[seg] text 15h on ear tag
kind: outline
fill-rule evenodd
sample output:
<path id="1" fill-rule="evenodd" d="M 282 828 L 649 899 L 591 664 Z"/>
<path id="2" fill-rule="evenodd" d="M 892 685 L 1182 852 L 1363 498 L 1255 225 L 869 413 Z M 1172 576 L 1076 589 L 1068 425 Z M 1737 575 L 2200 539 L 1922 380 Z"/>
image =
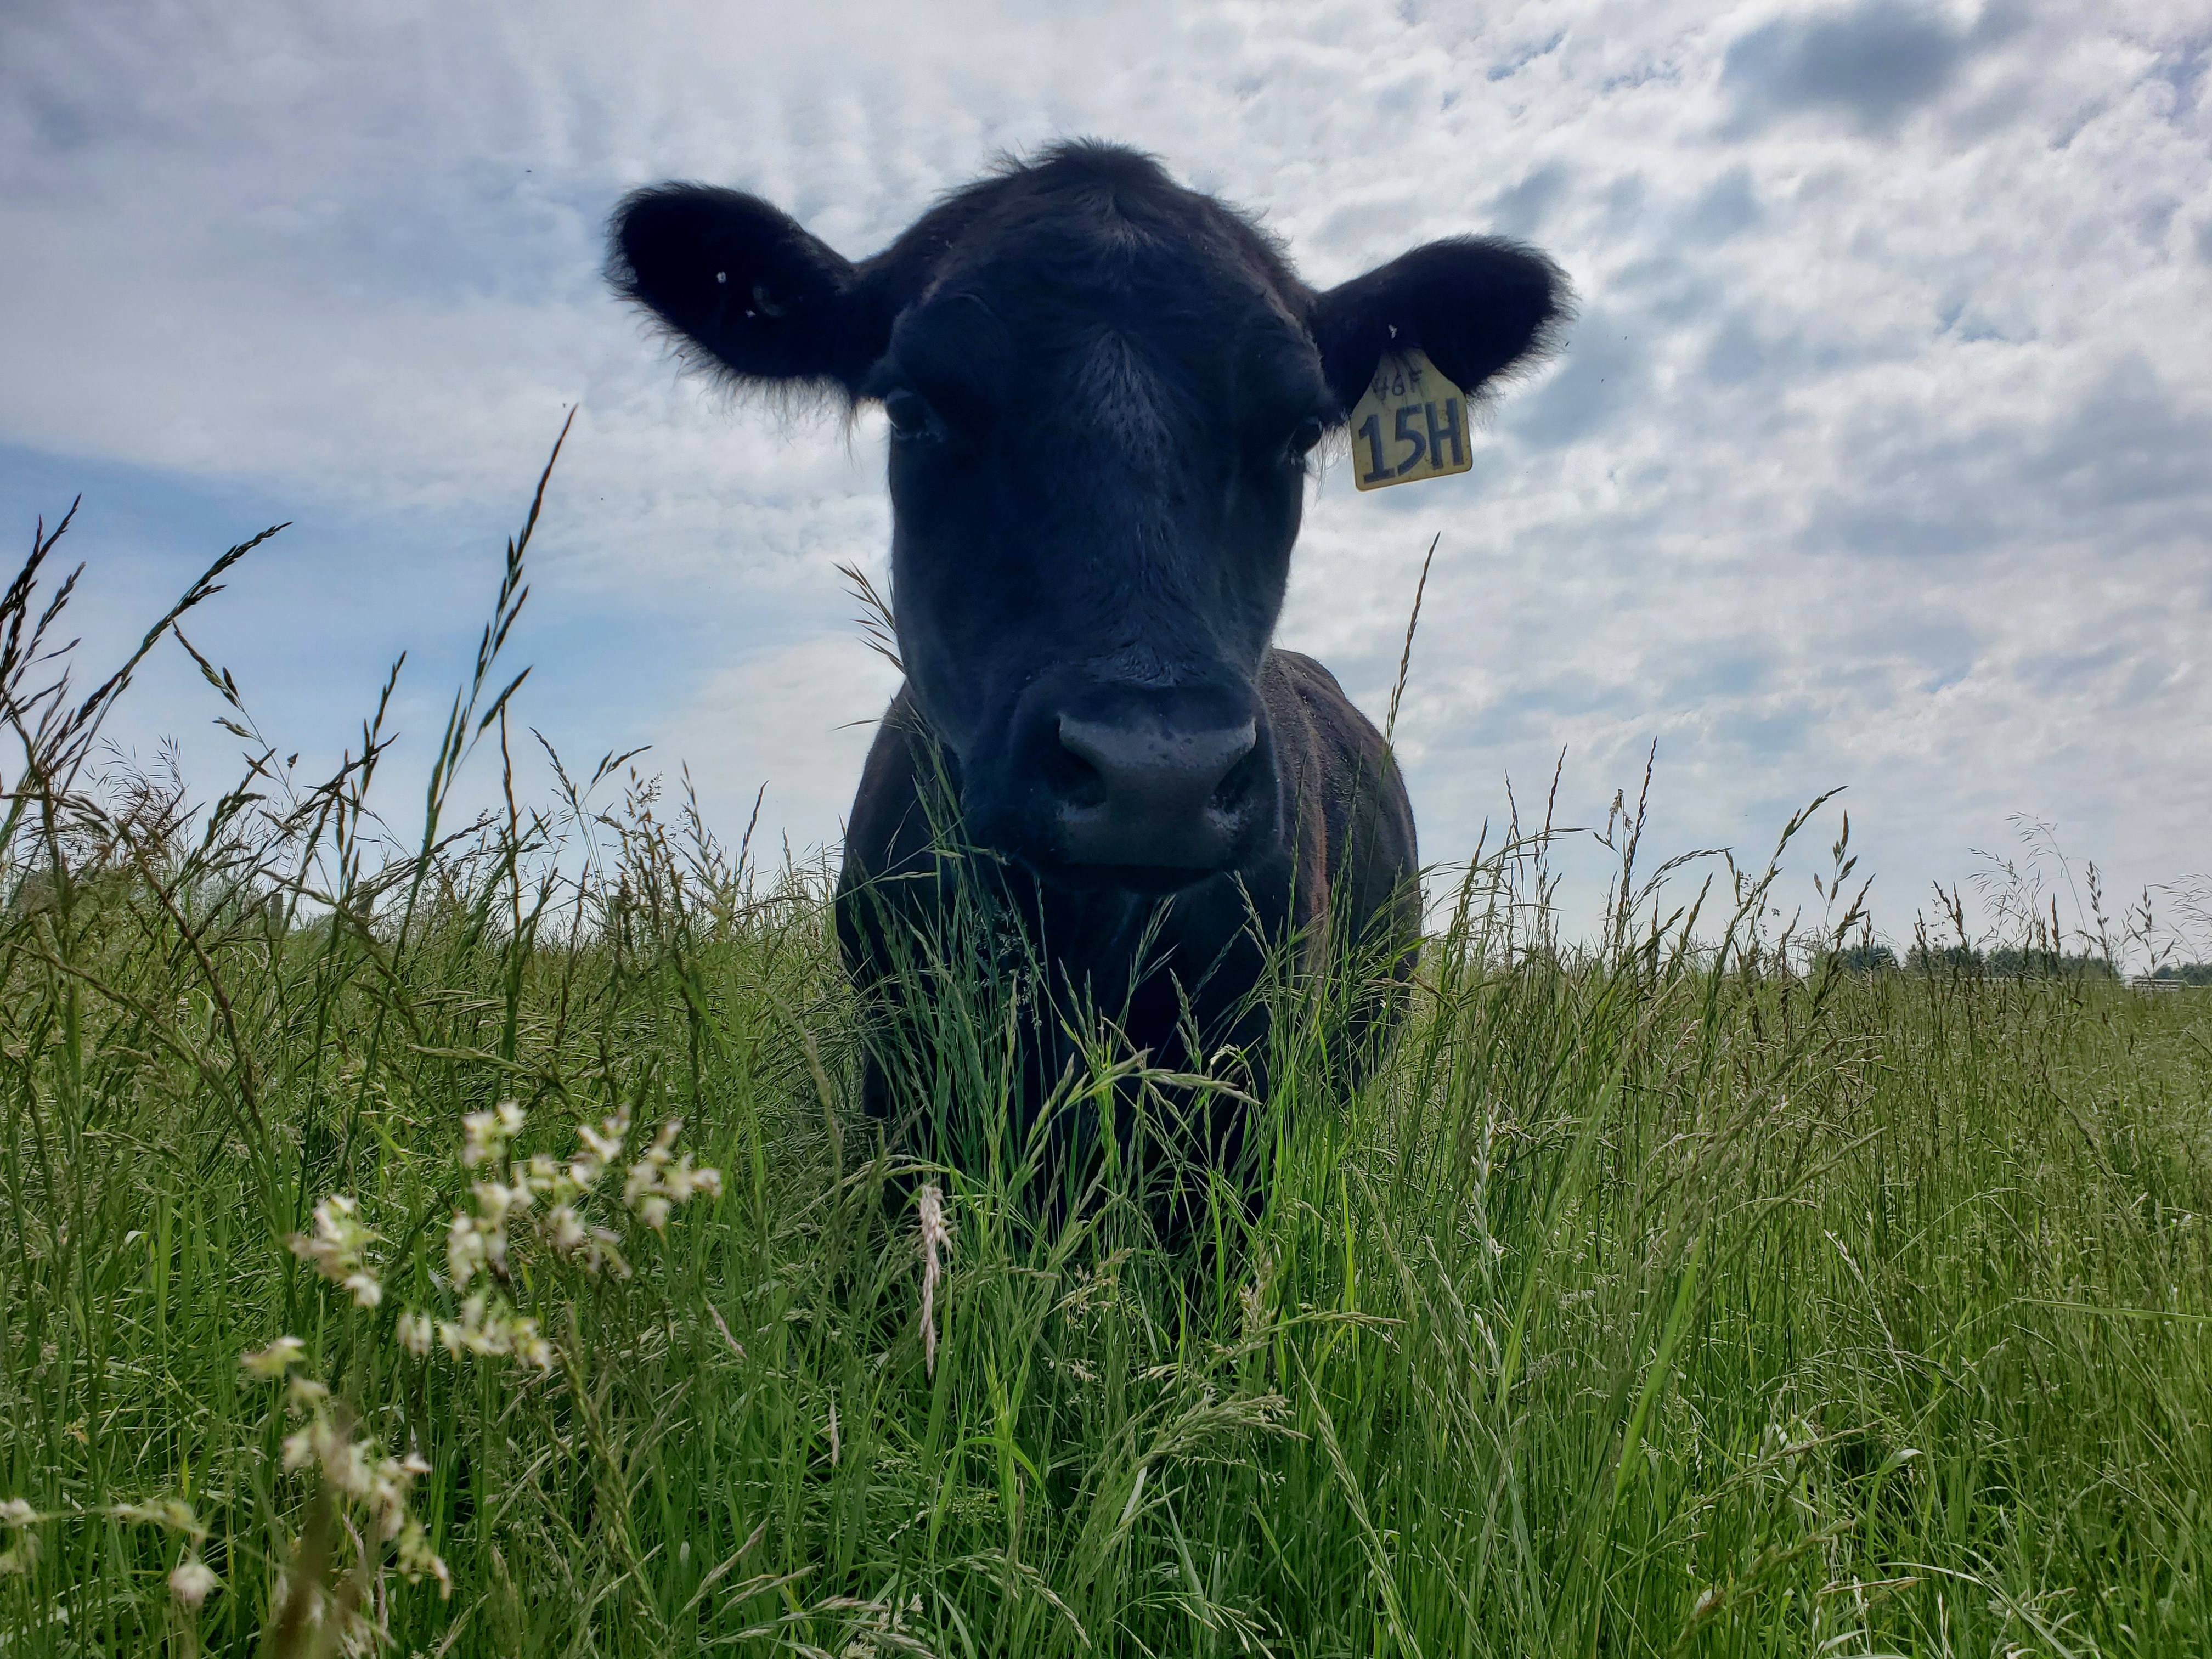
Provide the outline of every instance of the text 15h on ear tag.
<path id="1" fill-rule="evenodd" d="M 1464 472 L 1472 467 L 1467 399 L 1460 388 L 1437 369 L 1424 352 L 1416 348 L 1386 355 L 1379 363 L 1366 391 L 1352 410 L 1350 422 L 1355 481 L 1362 491 Z"/>

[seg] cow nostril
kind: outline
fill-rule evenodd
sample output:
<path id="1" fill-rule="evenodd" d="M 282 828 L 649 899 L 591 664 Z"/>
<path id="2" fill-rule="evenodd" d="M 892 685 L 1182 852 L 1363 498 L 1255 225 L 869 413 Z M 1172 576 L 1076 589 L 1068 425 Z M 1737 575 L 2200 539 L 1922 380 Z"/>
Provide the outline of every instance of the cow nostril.
<path id="1" fill-rule="evenodd" d="M 1233 817 L 1245 808 L 1253 795 L 1264 763 L 1255 742 L 1229 767 L 1207 799 L 1208 811 L 1226 817 Z"/>
<path id="2" fill-rule="evenodd" d="M 1108 782 L 1096 762 L 1070 744 L 1064 731 L 1060 742 L 1044 761 L 1048 783 L 1054 796 L 1067 805 L 1079 808 L 1094 808 L 1103 804 L 1108 793 Z"/>
<path id="3" fill-rule="evenodd" d="M 1203 870 L 1220 867 L 1243 832 L 1268 763 L 1254 720 L 1228 725 L 1180 726 L 1154 719 L 1090 720 L 1062 714 L 1043 766 L 1057 820 L 1054 835 L 1060 856 L 1073 863 Z"/>
<path id="4" fill-rule="evenodd" d="M 1231 800 L 1247 787 L 1244 775 L 1255 762 L 1256 726 L 1176 733 L 1091 722 L 1063 715 L 1058 723 L 1058 742 L 1048 762 L 1054 789 L 1067 804 L 1080 806 L 1141 803 L 1146 810 L 1194 811 Z"/>

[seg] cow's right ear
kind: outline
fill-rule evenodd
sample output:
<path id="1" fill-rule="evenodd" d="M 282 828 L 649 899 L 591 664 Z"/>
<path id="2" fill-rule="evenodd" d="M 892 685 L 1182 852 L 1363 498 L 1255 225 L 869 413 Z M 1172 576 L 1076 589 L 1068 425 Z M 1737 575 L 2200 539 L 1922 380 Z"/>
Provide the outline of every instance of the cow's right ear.
<path id="1" fill-rule="evenodd" d="M 849 337 L 853 265 L 774 205 L 748 194 L 697 184 L 670 183 L 640 190 L 625 199 L 611 220 L 606 278 L 620 295 L 648 309 L 674 337 L 690 362 L 740 383 L 836 382 L 850 393 L 875 354 Z"/>

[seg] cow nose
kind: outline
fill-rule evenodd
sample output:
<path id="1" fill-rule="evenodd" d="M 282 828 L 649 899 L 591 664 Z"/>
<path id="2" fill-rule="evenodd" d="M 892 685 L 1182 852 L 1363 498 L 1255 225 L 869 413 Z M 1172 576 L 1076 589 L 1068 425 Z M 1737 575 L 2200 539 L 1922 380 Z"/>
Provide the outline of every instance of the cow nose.
<path id="1" fill-rule="evenodd" d="M 1203 870 L 1226 865 L 1260 784 L 1254 758 L 1259 743 L 1255 721 L 1192 731 L 1142 720 L 1127 722 L 1093 721 L 1063 714 L 1057 721 L 1061 763 L 1054 769 L 1061 853 L 1072 863 Z"/>

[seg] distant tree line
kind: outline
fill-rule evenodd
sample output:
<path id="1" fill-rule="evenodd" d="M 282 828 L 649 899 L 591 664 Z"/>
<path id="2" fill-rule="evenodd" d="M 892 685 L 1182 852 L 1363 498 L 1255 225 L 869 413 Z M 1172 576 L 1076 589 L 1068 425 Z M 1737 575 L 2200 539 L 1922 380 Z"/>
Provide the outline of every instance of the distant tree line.
<path id="1" fill-rule="evenodd" d="M 2194 987 L 2212 986 L 2212 963 L 2191 962 L 2180 964 L 2165 963 L 2158 967 L 2147 977 L 2160 981 L 2176 981 L 2183 984 Z"/>
<path id="2" fill-rule="evenodd" d="M 1997 979 L 2056 978 L 2114 981 L 2121 976 L 2113 963 L 2101 954 L 2062 951 L 2032 946 L 2004 946 L 1986 950 L 1968 945 L 1936 945 L 1923 941 L 1910 946 L 1902 959 L 1889 945 L 1865 941 L 1838 951 L 1836 960 L 1846 970 L 1863 974 L 1890 972 Z M 2191 963 L 2160 966 L 2151 977 L 2192 985 L 2212 985 L 2212 963 Z"/>

